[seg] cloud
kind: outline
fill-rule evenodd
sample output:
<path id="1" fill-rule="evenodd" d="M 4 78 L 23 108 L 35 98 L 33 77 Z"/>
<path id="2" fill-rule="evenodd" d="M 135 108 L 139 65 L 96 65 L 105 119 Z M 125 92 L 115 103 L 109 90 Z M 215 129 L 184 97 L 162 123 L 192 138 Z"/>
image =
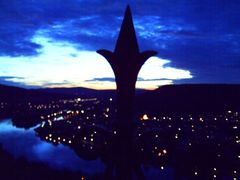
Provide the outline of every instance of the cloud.
<path id="1" fill-rule="evenodd" d="M 155 89 L 162 85 L 173 84 L 173 80 L 169 79 L 144 79 L 140 77 L 138 77 L 138 79 L 136 83 L 136 88 L 143 89 L 147 89 L 152 90 L 150 89 Z M 105 78 L 96 78 L 89 80 L 84 81 L 87 82 L 87 87 L 88 87 L 96 89 L 116 89 L 116 87 L 115 78 L 107 77 Z"/>
<path id="2" fill-rule="evenodd" d="M 116 16 L 122 16 L 126 3 L 122 2 L 120 7 L 118 3 L 112 3 L 100 1 L 70 0 L 66 1 L 62 0 L 54 0 L 56 1 L 48 0 L 41 1 L 33 0 L 21 0 L 15 1 L 1 0 L 0 5 L 1 9 L 0 14 L 0 55 L 5 56 L 28 56 L 37 55 L 40 48 L 39 44 L 30 41 L 36 32 L 42 29 L 48 30 L 48 33 L 52 32 L 51 36 L 56 39 L 63 40 L 67 40 L 70 42 L 85 42 L 87 46 L 88 41 L 102 44 L 97 37 L 102 36 L 109 37 L 109 33 L 116 34 L 113 30 L 115 27 L 119 27 L 121 22 L 118 20 L 117 26 L 114 25 Z M 109 6 L 104 6 L 101 4 L 109 4 Z M 89 47 L 94 44 L 89 43 Z M 106 32 L 108 36 L 105 36 Z"/>
<path id="3" fill-rule="evenodd" d="M 46 49 L 47 44 L 55 44 L 58 42 L 67 49 L 68 45 L 76 50 L 63 50 L 68 51 L 70 55 L 65 58 L 75 61 L 79 55 L 76 51 L 92 52 L 102 48 L 113 50 L 114 48 L 126 4 L 130 4 L 133 12 L 133 16 L 140 47 L 141 50 L 153 49 L 158 51 L 161 58 L 171 60 L 171 68 L 189 70 L 194 77 L 188 80 L 191 82 L 239 82 L 240 76 L 238 71 L 240 67 L 238 62 L 240 57 L 240 32 L 239 13 L 240 3 L 233 1 L 211 1 L 207 0 L 197 1 L 184 0 L 177 2 L 173 0 L 164 1 L 162 0 L 136 1 L 109 1 L 105 0 L 101 1 L 95 0 L 91 1 L 83 0 L 58 0 L 54 1 L 50 0 L 39 1 L 35 0 L 20 0 L 16 1 L 0 0 L 0 56 L 1 61 L 9 61 L 16 66 L 24 64 L 27 66 L 26 60 L 36 60 L 36 64 L 40 63 L 39 58 Z M 44 43 L 36 40 L 36 34 L 46 38 L 51 42 Z M 34 66 L 32 71 L 33 77 L 37 70 Z M 37 78 L 31 80 L 31 84 L 36 84 Z M 27 69 L 23 74 L 30 73 L 31 69 Z M 18 64 L 16 58 L 24 62 Z M 52 68 L 58 73 L 59 68 Z M 50 71 L 47 66 L 45 71 Z M 44 68 L 40 64 L 42 72 Z M 233 66 L 237 70 L 232 70 Z M 109 74 L 104 76 L 109 78 Z"/>
<path id="4" fill-rule="evenodd" d="M 151 57 L 144 65 L 140 71 L 138 76 L 144 79 L 169 79 L 173 80 L 182 79 L 189 79 L 193 77 L 190 72 L 191 71 L 179 69 L 170 67 L 168 64 L 171 62 L 170 60 L 162 59 L 158 57 Z"/>
<path id="5" fill-rule="evenodd" d="M 41 45 L 42 47 L 38 56 L 30 57 L 0 57 L 0 76 L 11 76 L 4 79 L 13 83 L 18 83 L 32 86 L 55 87 L 66 87 L 79 86 L 100 89 L 111 89 L 115 88 L 114 75 L 110 66 L 105 59 L 94 51 L 79 50 L 75 48 L 75 44 L 72 44 L 66 41 L 57 41 L 48 37 L 42 36 L 43 34 L 40 30 L 32 39 L 32 41 Z M 165 64 L 170 64 L 170 60 L 162 59 L 158 57 L 152 57 L 143 67 L 139 74 L 138 83 L 141 88 L 152 88 L 165 83 L 172 83 L 172 80 L 192 78 L 191 74 L 188 70 L 176 69 Z M 23 78 L 13 78 L 21 76 Z"/>
<path id="6" fill-rule="evenodd" d="M 96 78 L 84 81 L 87 82 L 101 81 L 104 81 L 115 82 L 115 78 L 111 77 L 105 77 L 103 78 Z"/>
<path id="7" fill-rule="evenodd" d="M 11 86 L 23 87 L 24 88 L 35 88 L 32 86 L 28 86 L 27 84 L 19 82 L 17 81 L 21 81 L 25 79 L 23 77 L 7 76 L 0 76 L 0 84 Z"/>
<path id="8" fill-rule="evenodd" d="M 96 78 L 88 80 L 85 80 L 85 82 L 89 82 L 100 81 L 104 81 L 115 82 L 115 78 L 113 77 L 105 77 L 103 78 Z M 144 79 L 140 77 L 139 78 L 138 76 L 137 81 L 153 81 L 166 80 L 170 80 L 166 78 L 156 79 Z"/>

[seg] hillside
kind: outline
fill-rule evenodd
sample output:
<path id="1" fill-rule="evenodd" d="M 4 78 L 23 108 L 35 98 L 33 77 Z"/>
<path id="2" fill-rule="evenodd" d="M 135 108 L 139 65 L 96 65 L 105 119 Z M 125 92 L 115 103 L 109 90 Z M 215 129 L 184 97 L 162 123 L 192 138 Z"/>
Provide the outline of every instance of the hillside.
<path id="1" fill-rule="evenodd" d="M 55 94 L 61 96 L 65 96 L 78 97 L 76 96 L 85 97 L 102 97 L 100 98 L 115 96 L 115 90 L 96 90 L 87 88 L 77 87 L 75 88 L 47 88 L 39 89 L 35 90 L 35 91 L 47 93 Z"/>
<path id="2" fill-rule="evenodd" d="M 225 111 L 230 109 L 235 110 L 240 110 L 240 85 L 211 84 L 196 84 L 192 85 L 169 85 L 160 87 L 154 91 L 150 91 L 141 96 L 137 100 L 138 108 L 144 110 L 152 112 L 165 113 L 169 114 L 188 113 L 203 113 Z"/>
<path id="3" fill-rule="evenodd" d="M 32 89 L 27 89 L 16 87 L 10 86 L 0 85 L 0 101 L 2 101 L 12 103 L 18 102 L 35 101 L 46 101 L 58 98 L 61 97 L 57 94 L 56 94 L 48 92 L 42 92 L 38 90 Z"/>
<path id="4" fill-rule="evenodd" d="M 230 109 L 233 110 L 240 110 L 240 85 L 208 84 L 195 84 L 191 85 L 169 85 L 160 87 L 156 90 L 150 91 L 137 90 L 136 106 L 138 110 L 143 111 L 172 114 L 185 113 L 203 113 L 225 111 Z M 0 86 L 0 101 L 10 102 L 14 103 L 16 102 L 37 101 L 41 101 L 45 102 L 52 99 L 64 98 L 81 97 L 96 97 L 104 99 L 111 97 L 115 97 L 115 90 L 96 90 L 84 88 L 56 88 L 34 89 L 26 89 L 1 85 Z"/>

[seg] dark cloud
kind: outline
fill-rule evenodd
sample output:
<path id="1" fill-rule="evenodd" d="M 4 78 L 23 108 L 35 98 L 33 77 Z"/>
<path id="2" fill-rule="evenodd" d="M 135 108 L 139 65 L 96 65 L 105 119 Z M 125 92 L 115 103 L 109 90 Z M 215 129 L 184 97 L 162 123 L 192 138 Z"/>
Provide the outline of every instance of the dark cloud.
<path id="1" fill-rule="evenodd" d="M 25 79 L 21 77 L 9 76 L 0 76 L 0 84 L 11 86 L 15 86 L 25 88 L 37 88 L 34 86 L 28 86 L 23 83 L 17 82 L 12 81 L 12 79 Z"/>
<path id="2" fill-rule="evenodd" d="M 66 80 L 65 80 L 62 82 L 57 83 L 51 82 L 46 82 L 42 84 L 43 87 L 47 87 L 58 86 L 64 86 L 65 84 L 65 86 L 70 84 L 72 83 Z"/>
<path id="3" fill-rule="evenodd" d="M 79 49 L 96 50 L 100 48 L 114 49 L 115 42 L 118 34 L 126 4 L 131 5 L 139 43 L 142 50 L 151 49 L 159 51 L 158 57 L 166 58 L 171 60 L 170 66 L 189 70 L 193 73 L 194 77 L 191 81 L 198 82 L 217 82 L 222 81 L 240 82 L 239 64 L 240 54 L 240 2 L 236 0 L 207 0 L 195 1 L 183 0 L 179 1 L 173 0 L 152 0 L 146 1 L 142 0 L 136 1 L 131 0 L 127 1 L 87 0 L 14 0 L 0 0 L 0 55 L 17 56 L 26 56 L 37 55 L 41 46 L 31 41 L 32 38 L 37 31 L 42 31 L 46 35 L 57 41 L 62 40 L 72 43 Z"/>
<path id="4" fill-rule="evenodd" d="M 91 82 L 100 81 L 104 81 L 115 82 L 115 78 L 107 77 L 103 77 L 105 78 L 96 78 L 84 81 L 87 82 Z M 163 78 L 159 79 L 146 79 L 139 77 L 138 76 L 137 81 L 152 81 L 167 80 L 172 80 L 170 79 Z"/>
<path id="5" fill-rule="evenodd" d="M 109 77 L 105 77 L 103 78 L 96 78 L 84 81 L 87 82 L 101 81 L 104 81 L 115 82 L 115 78 Z"/>

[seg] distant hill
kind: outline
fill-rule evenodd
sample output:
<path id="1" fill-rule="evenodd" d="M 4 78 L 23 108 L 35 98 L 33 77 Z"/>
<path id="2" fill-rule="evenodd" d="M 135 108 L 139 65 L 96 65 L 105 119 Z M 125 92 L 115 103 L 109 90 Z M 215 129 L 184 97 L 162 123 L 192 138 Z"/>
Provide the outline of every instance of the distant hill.
<path id="1" fill-rule="evenodd" d="M 74 96 L 74 97 L 78 96 L 95 97 L 99 97 L 103 98 L 114 97 L 116 96 L 116 91 L 114 90 L 98 90 L 87 88 L 80 87 L 76 87 L 74 88 L 44 88 L 35 90 L 35 91 L 51 93 L 52 94 L 65 95 L 70 96 Z M 148 92 L 147 90 L 141 89 L 136 89 L 136 93 L 137 95 L 142 94 Z"/>
<path id="2" fill-rule="evenodd" d="M 98 90 L 87 88 L 80 87 L 68 88 L 48 88 L 30 89 L 26 89 L 18 87 L 9 86 L 0 84 L 0 97 L 4 98 L 12 96 L 25 96 L 25 94 L 33 95 L 38 94 L 36 95 L 43 94 L 48 94 L 49 96 L 49 93 L 53 95 L 54 94 L 60 96 L 76 97 L 79 96 L 98 97 L 108 97 L 117 95 L 115 90 Z M 136 89 L 136 94 L 142 94 L 146 92 L 147 92 L 147 90 L 141 89 Z"/>
<path id="3" fill-rule="evenodd" d="M 30 89 L 26 89 L 22 88 L 3 85 L 0 85 L 0 101 L 10 102 L 14 102 L 33 101 L 45 101 L 62 98 L 66 98 L 85 97 L 93 97 L 104 98 L 115 97 L 115 90 L 97 90 L 78 87 L 80 88 L 50 88 Z"/>
<path id="4" fill-rule="evenodd" d="M 160 87 L 157 89 L 152 91 L 138 90 L 137 91 L 136 105 L 138 110 L 143 111 L 172 114 L 185 113 L 203 113 L 225 111 L 230 109 L 233 110 L 240 110 L 240 85 L 209 84 L 194 84 L 192 85 L 168 85 Z M 35 101 L 46 101 L 54 99 L 62 98 L 83 97 L 93 97 L 104 98 L 115 97 L 115 90 L 96 90 L 85 88 L 54 88 L 32 89 L 26 89 L 15 87 L 0 85 L 0 101 L 12 102 Z"/>
<path id="5" fill-rule="evenodd" d="M 75 88 L 48 88 L 38 89 L 34 91 L 49 93 L 54 94 L 56 94 L 62 96 L 67 96 L 78 97 L 76 96 L 85 97 L 103 97 L 101 98 L 115 96 L 115 90 L 96 90 L 87 88 L 77 87 Z"/>
<path id="6" fill-rule="evenodd" d="M 171 114 L 194 113 L 222 112 L 230 109 L 233 110 L 240 110 L 240 85 L 213 84 L 196 84 L 192 85 L 168 85 L 160 87 L 154 91 L 150 91 L 140 96 L 137 100 L 138 109 L 154 112 Z"/>
<path id="7" fill-rule="evenodd" d="M 60 96 L 56 94 L 46 92 L 42 92 L 38 90 L 32 89 L 26 89 L 17 87 L 2 85 L 0 85 L 0 101 L 3 101 L 12 103 L 16 102 L 35 101 L 45 101 L 53 99 L 59 98 Z"/>
<path id="8" fill-rule="evenodd" d="M 27 92 L 27 90 L 22 88 L 15 87 L 3 85 L 0 85 L 0 100 L 5 101 L 10 101 L 16 99 L 17 99 L 24 96 Z"/>

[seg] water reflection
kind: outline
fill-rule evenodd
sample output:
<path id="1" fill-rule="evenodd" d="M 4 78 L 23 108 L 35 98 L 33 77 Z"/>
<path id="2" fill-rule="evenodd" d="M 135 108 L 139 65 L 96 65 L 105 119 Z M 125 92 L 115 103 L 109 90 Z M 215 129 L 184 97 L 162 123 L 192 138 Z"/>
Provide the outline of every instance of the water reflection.
<path id="1" fill-rule="evenodd" d="M 98 159 L 94 161 L 87 161 L 82 159 L 77 156 L 72 149 L 68 147 L 61 144 L 58 146 L 51 144 L 41 140 L 40 138 L 36 136 L 34 129 L 37 127 L 26 130 L 21 128 L 14 127 L 10 119 L 0 122 L 0 143 L 2 144 L 2 148 L 8 152 L 9 152 L 16 158 L 24 157 L 26 159 L 31 162 L 40 162 L 46 164 L 52 168 L 63 169 L 73 171 L 77 171 L 81 172 L 85 174 L 99 173 L 103 171 L 105 167 L 103 163 Z"/>
<path id="2" fill-rule="evenodd" d="M 168 167 L 165 171 L 160 172 L 151 165 L 161 165 L 160 168 L 163 169 L 166 163 L 166 157 L 168 156 L 167 143 L 167 139 L 163 139 L 164 136 L 159 132 L 150 131 L 139 138 L 139 134 L 134 135 L 133 139 L 129 141 L 134 141 L 134 143 L 129 143 L 129 148 L 123 148 L 120 144 L 121 139 L 119 139 L 117 130 L 111 130 L 95 124 L 72 120 L 70 124 L 68 121 L 62 121 L 44 122 L 42 125 L 35 129 L 38 136 L 44 141 L 46 141 L 56 146 L 63 145 L 67 146 L 74 150 L 81 159 L 90 160 L 101 159 L 101 161 L 105 163 L 106 167 L 104 174 L 104 179 L 115 179 L 113 178 L 122 179 L 115 175 L 118 170 L 120 161 L 127 156 L 131 156 L 131 160 L 128 164 L 124 164 L 124 166 L 130 166 L 132 175 L 137 179 L 144 179 L 146 174 L 148 178 L 158 178 L 162 176 L 164 178 L 172 176 L 172 171 Z M 122 150 L 128 150 L 123 155 L 121 153 Z M 152 152 L 151 148 L 154 148 L 154 152 Z"/>

